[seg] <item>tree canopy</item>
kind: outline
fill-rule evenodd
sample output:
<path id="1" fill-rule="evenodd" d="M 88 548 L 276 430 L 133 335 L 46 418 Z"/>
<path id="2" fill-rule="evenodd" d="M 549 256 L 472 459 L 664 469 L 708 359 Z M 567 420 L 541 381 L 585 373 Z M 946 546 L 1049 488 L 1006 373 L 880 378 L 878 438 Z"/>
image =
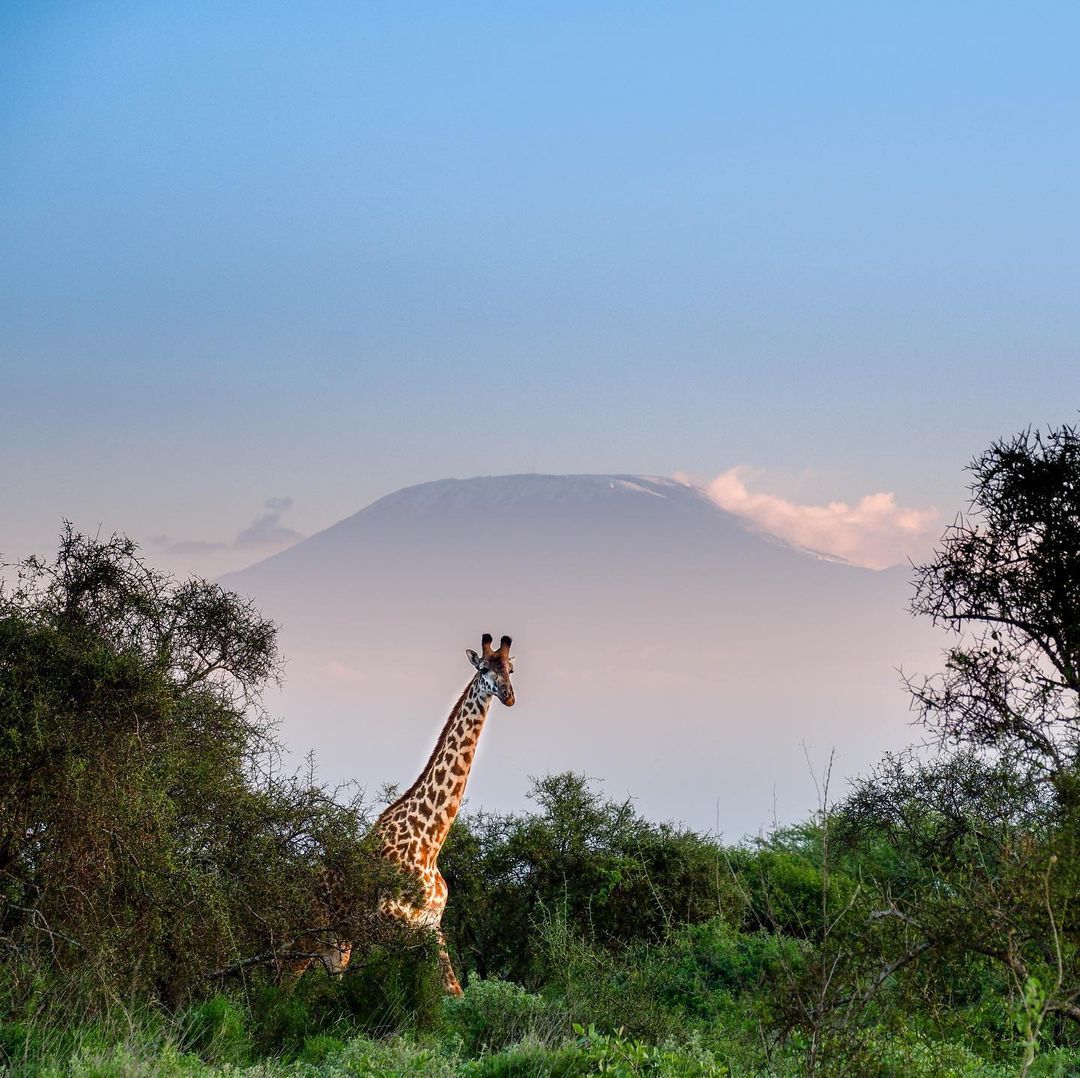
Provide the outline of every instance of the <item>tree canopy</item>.
<path id="1" fill-rule="evenodd" d="M 972 475 L 970 514 L 960 517 L 944 536 L 935 558 L 917 569 L 912 611 L 948 628 L 957 639 L 947 651 L 944 672 L 910 686 L 924 722 L 954 741 L 1022 752 L 1055 772 L 1076 759 L 1080 736 L 1080 439 L 1074 427 L 1066 426 L 1044 433 L 1030 429 L 995 443 L 968 466 Z"/>
<path id="2" fill-rule="evenodd" d="M 259 692 L 279 668 L 275 626 L 243 599 L 209 582 L 174 580 L 147 567 L 129 539 L 91 539 L 66 526 L 55 560 L 31 559 L 21 565 L 16 583 L 0 593 L 0 960 L 29 984 L 46 963 L 96 999 L 151 993 L 170 1000 L 197 990 L 206 976 L 257 957 L 274 958 L 302 932 L 363 936 L 363 911 L 381 878 L 364 844 L 366 819 L 360 799 L 282 770 L 280 749 Z"/>

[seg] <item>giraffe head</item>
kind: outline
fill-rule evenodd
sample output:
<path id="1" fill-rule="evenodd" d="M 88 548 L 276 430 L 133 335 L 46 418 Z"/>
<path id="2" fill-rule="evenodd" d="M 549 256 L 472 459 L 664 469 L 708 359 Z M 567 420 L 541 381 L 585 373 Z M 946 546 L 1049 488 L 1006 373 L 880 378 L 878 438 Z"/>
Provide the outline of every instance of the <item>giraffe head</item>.
<path id="1" fill-rule="evenodd" d="M 484 634 L 482 638 L 482 653 L 478 654 L 469 648 L 465 653 L 478 672 L 477 677 L 483 681 L 492 694 L 497 696 L 506 707 L 513 706 L 515 699 L 511 678 L 513 671 L 513 661 L 510 655 L 511 638 L 505 635 L 501 638 L 499 650 L 492 650 L 492 634 Z"/>

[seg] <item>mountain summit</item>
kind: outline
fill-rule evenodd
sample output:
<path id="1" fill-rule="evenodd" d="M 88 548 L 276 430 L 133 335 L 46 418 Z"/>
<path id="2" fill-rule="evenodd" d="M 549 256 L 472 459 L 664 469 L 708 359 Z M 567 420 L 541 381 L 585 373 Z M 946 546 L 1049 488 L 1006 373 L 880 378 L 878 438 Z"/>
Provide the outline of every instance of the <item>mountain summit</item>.
<path id="1" fill-rule="evenodd" d="M 473 802 L 502 807 L 521 803 L 531 774 L 570 769 L 606 779 L 611 794 L 634 793 L 653 814 L 683 817 L 699 826 L 713 825 L 717 803 L 731 807 L 720 827 L 738 832 L 766 821 L 777 783 L 794 793 L 791 815 L 806 811 L 809 781 L 800 744 L 811 730 L 824 753 L 834 747 L 863 764 L 902 737 L 906 702 L 896 683 L 895 667 L 927 652 L 924 633 L 905 616 L 906 573 L 876 573 L 817 557 L 753 532 L 694 487 L 671 479 L 633 475 L 527 475 L 438 480 L 399 490 L 278 555 L 222 579 L 228 587 L 250 595 L 280 623 L 289 666 L 284 699 L 293 746 L 316 745 L 336 776 L 373 785 L 411 780 L 469 672 L 462 653 L 485 631 L 509 632 L 515 639 L 519 700 L 513 716 L 494 715 L 470 792 Z"/>
<path id="2" fill-rule="evenodd" d="M 507 510 L 524 507 L 557 507 L 626 504 L 644 498 L 657 498 L 674 504 L 701 506 L 709 501 L 703 492 L 692 486 L 667 478 L 631 475 L 571 475 L 517 474 L 511 475 L 439 480 L 405 488 L 378 500 L 361 513 L 373 513 L 407 507 L 411 510 L 442 512 L 458 509 L 486 508 Z"/>
<path id="3" fill-rule="evenodd" d="M 407 531 L 427 523 L 437 526 L 458 522 L 475 523 L 478 515 L 499 514 L 490 518 L 499 527 L 515 528 L 526 520 L 533 528 L 539 518 L 549 526 L 573 529 L 590 523 L 610 524 L 620 521 L 629 524 L 696 516 L 704 526 L 732 516 L 714 504 L 701 489 L 671 479 L 630 475 L 560 475 L 522 474 L 432 481 L 404 488 L 380 499 L 299 545 L 300 549 L 348 541 L 377 529 L 400 528 Z"/>
<path id="4" fill-rule="evenodd" d="M 422 573 L 433 564 L 444 566 L 449 553 L 475 559 L 484 547 L 490 573 L 498 562 L 508 568 L 521 563 L 522 544 L 554 570 L 553 553 L 576 551 L 575 560 L 599 557 L 610 572 L 624 551 L 632 557 L 644 542 L 657 557 L 684 557 L 692 549 L 707 561 L 721 554 L 761 555 L 762 546 L 801 558 L 822 559 L 786 546 L 779 540 L 751 533 L 739 518 L 719 507 L 700 488 L 668 478 L 634 475 L 567 475 L 521 474 L 432 481 L 404 488 L 386 496 L 301 543 L 225 579 L 232 586 L 256 582 L 272 587 L 297 571 L 319 577 L 343 569 L 350 578 L 376 568 L 373 560 L 358 565 L 356 557 L 394 560 L 401 550 L 414 551 L 418 544 L 426 556 L 412 571 Z M 432 582 L 452 588 L 452 578 Z"/>

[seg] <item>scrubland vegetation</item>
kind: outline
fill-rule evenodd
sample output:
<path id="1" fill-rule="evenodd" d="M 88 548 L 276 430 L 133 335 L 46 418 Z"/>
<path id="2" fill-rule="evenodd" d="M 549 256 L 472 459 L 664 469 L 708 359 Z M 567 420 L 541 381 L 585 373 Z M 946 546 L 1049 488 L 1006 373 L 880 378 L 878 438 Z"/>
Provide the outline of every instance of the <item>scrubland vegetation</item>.
<path id="1" fill-rule="evenodd" d="M 364 844 L 377 804 L 282 771 L 272 728 L 259 708 L 258 689 L 277 672 L 273 627 L 242 600 L 204 582 L 176 584 L 146 568 L 130 543 L 64 533 L 54 562 L 29 562 L 0 599 L 0 1059 L 11 1074 L 247 1074 L 482 1075 L 682 1074 L 1065 1075 L 1080 1073 L 1080 725 L 1080 438 L 1065 428 L 999 441 L 972 464 L 972 513 L 946 532 L 934 561 L 916 570 L 913 611 L 941 623 L 948 648 L 941 672 L 907 684 L 933 748 L 886 758 L 875 771 L 843 791 L 821 776 L 821 805 L 805 823 L 738 846 L 645 818 L 572 773 L 537 780 L 530 813 L 462 815 L 439 861 L 452 895 L 443 925 L 467 989 L 460 999 L 441 998 L 429 939 L 397 935 L 371 915 L 377 894 L 401 886 Z M 357 940 L 352 966 L 340 979 L 314 969 L 292 984 L 288 964 L 321 937 Z"/>

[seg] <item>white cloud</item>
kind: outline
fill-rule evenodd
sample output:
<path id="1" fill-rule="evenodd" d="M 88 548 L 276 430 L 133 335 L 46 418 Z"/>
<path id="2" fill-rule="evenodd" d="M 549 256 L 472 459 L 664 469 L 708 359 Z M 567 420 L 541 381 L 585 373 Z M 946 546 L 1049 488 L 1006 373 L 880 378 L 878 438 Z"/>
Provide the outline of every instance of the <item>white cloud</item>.
<path id="1" fill-rule="evenodd" d="M 754 472 L 746 466 L 735 466 L 705 485 L 706 492 L 719 506 L 748 520 L 758 528 L 801 548 L 837 557 L 871 569 L 881 569 L 904 562 L 908 556 L 920 554 L 937 534 L 939 527 L 939 512 L 933 508 L 909 508 L 898 505 L 892 492 L 880 492 L 866 495 L 854 504 L 836 501 L 821 505 L 804 505 L 773 495 L 749 490 L 746 481 Z"/>

